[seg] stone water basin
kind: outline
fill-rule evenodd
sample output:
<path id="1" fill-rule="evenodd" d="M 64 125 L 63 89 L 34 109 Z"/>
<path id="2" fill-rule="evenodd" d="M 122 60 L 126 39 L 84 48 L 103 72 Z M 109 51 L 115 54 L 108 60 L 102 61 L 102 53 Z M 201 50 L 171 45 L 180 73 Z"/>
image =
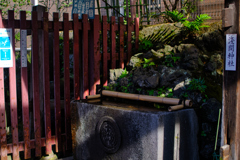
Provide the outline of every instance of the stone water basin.
<path id="1" fill-rule="evenodd" d="M 75 160 L 174 160 L 198 160 L 198 145 L 197 141 L 198 125 L 197 117 L 193 109 L 185 109 L 173 112 L 161 111 L 141 106 L 122 104 L 109 102 L 102 104 L 92 104 L 74 101 L 71 104 L 71 127 L 73 143 L 73 152 Z"/>

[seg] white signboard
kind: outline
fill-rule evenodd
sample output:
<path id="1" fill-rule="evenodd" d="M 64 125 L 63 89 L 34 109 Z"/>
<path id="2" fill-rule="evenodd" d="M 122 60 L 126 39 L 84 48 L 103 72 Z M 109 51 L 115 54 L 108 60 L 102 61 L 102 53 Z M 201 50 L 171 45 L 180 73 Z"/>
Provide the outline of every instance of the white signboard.
<path id="1" fill-rule="evenodd" d="M 20 46 L 21 48 L 20 47 L 21 51 L 20 49 L 21 53 L 21 67 L 27 67 L 27 30 L 21 30 L 20 35 L 21 39 L 20 37 Z"/>
<path id="2" fill-rule="evenodd" d="M 227 34 L 226 37 L 226 55 L 225 70 L 230 71 L 236 71 L 236 64 L 237 48 L 237 34 Z"/>
<path id="3" fill-rule="evenodd" d="M 13 60 L 12 56 L 13 58 L 12 52 L 13 54 L 12 49 L 12 29 L 8 29 L 4 28 L 2 29 L 0 29 L 0 67 L 5 68 L 13 67 Z"/>

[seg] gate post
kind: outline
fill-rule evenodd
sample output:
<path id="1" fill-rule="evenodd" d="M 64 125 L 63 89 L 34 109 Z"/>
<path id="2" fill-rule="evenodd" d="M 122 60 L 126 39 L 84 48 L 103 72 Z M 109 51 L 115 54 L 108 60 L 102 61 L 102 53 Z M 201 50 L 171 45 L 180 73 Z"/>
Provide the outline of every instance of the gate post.
<path id="1" fill-rule="evenodd" d="M 226 55 L 229 53 L 226 53 L 226 34 L 237 34 L 237 47 L 238 49 L 240 45 L 238 37 L 239 37 L 239 0 L 225 0 L 225 3 L 222 16 L 223 27 L 225 40 L 224 55 L 224 62 L 223 85 L 223 109 L 222 116 L 221 139 L 221 152 L 229 148 L 229 153 L 229 159 L 239 159 L 240 157 L 240 64 L 240 53 L 237 49 L 236 57 L 237 55 L 236 64 L 236 71 L 230 71 L 226 70 L 225 66 L 227 62 L 226 59 Z M 220 157 L 223 159 L 228 159 L 224 157 Z M 228 146 L 230 147 L 225 147 Z"/>

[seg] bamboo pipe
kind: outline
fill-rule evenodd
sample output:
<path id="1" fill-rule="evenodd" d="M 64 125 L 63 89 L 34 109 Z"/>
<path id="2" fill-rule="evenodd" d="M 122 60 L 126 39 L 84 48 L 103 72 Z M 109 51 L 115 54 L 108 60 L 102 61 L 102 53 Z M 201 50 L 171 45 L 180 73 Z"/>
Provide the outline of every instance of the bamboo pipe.
<path id="1" fill-rule="evenodd" d="M 101 99 L 90 99 L 92 100 L 88 100 L 87 103 L 97 103 L 101 102 Z"/>
<path id="2" fill-rule="evenodd" d="M 180 99 L 174 98 L 167 98 L 152 96 L 144 95 L 134 94 L 118 92 L 105 90 L 104 91 L 103 89 L 101 94 L 104 96 L 106 96 L 120 98 L 133 100 L 148 101 L 148 102 L 161 103 L 171 105 L 178 105 L 180 101 Z M 192 106 L 192 102 L 190 100 L 186 100 L 185 102 L 185 106 L 190 107 Z"/>
<path id="3" fill-rule="evenodd" d="M 185 107 L 181 104 L 182 105 L 170 106 L 168 107 L 168 111 L 173 111 L 178 110 L 183 108 Z"/>
<path id="4" fill-rule="evenodd" d="M 95 94 L 97 95 L 92 95 L 86 96 L 86 97 L 87 100 L 99 98 L 102 96 L 99 94 Z"/>

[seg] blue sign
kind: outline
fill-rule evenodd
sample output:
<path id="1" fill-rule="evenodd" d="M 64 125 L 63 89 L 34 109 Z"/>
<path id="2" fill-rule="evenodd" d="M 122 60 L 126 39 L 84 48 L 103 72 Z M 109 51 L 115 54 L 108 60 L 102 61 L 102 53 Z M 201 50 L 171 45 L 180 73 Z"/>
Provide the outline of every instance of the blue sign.
<path id="1" fill-rule="evenodd" d="M 0 48 L 10 48 L 10 37 L 0 37 Z"/>
<path id="2" fill-rule="evenodd" d="M 78 14 L 78 19 L 82 19 L 82 14 L 88 14 L 88 18 L 90 19 L 94 19 L 95 17 L 95 4 L 94 2 L 96 1 L 92 0 L 73 0 L 73 3 L 72 14 Z"/>
<path id="3" fill-rule="evenodd" d="M 6 68 L 13 67 L 13 58 L 12 54 L 13 56 L 12 45 L 12 29 L 2 28 L 0 30 L 0 68 Z"/>
<path id="4" fill-rule="evenodd" d="M 1 49 L 0 51 L 1 51 L 0 55 L 1 53 L 1 60 L 11 60 L 11 50 L 9 49 Z"/>

